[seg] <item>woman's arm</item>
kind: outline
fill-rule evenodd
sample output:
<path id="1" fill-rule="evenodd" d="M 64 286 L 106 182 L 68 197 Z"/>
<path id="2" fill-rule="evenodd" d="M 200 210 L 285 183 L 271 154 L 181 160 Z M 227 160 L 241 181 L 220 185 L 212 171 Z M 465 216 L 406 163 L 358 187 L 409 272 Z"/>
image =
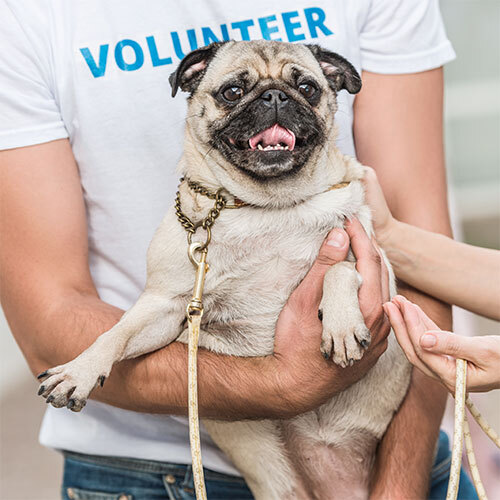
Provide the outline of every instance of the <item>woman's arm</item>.
<path id="1" fill-rule="evenodd" d="M 374 226 L 377 240 L 386 253 L 393 266 L 397 276 L 414 287 L 451 304 L 456 305 L 493 319 L 500 320 L 500 251 L 476 247 L 455 241 L 443 235 L 427 231 L 396 220 L 392 215 L 387 205 L 375 172 L 368 168 L 365 181 L 368 202 L 373 210 L 374 216 Z"/>

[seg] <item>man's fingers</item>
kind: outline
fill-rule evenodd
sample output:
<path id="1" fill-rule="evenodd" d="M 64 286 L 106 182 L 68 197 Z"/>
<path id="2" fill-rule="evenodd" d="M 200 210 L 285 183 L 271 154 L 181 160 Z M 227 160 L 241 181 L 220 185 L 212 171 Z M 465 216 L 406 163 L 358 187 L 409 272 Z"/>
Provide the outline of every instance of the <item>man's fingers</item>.
<path id="1" fill-rule="evenodd" d="M 324 276 L 330 267 L 335 264 L 344 260 L 347 256 L 349 248 L 349 237 L 343 229 L 337 228 L 330 232 L 321 247 L 315 262 L 308 273 L 292 295 L 294 300 L 299 299 L 306 309 L 318 307 L 322 297 L 323 285 Z"/>
<path id="2" fill-rule="evenodd" d="M 360 222 L 356 219 L 352 219 L 346 223 L 346 230 L 349 235 L 352 249 L 357 260 L 356 264 L 356 268 L 363 278 L 363 283 L 359 291 L 360 305 L 364 303 L 373 304 L 374 300 L 378 300 L 382 305 L 381 286 L 381 257 L 373 245 Z"/>
<path id="3" fill-rule="evenodd" d="M 391 300 L 390 299 L 389 273 L 389 272 L 384 258 L 380 249 L 376 243 L 374 238 L 372 238 L 373 244 L 380 257 L 381 261 L 381 285 L 382 299 L 384 303 Z"/>

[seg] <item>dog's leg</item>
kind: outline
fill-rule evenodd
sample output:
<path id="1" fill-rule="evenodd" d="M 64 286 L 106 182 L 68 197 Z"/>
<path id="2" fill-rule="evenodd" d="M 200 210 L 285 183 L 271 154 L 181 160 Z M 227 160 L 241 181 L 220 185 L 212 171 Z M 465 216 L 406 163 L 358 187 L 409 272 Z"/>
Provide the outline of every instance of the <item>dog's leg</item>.
<path id="1" fill-rule="evenodd" d="M 361 276 L 355 268 L 355 263 L 346 261 L 337 263 L 329 269 L 324 278 L 323 295 L 319 311 L 319 315 L 323 323 L 323 329 L 321 350 L 326 359 L 333 355 L 333 361 L 343 367 L 350 365 L 361 358 L 365 350 L 370 345 L 370 331 L 366 326 L 359 307 L 358 296 L 358 290 L 362 282 Z"/>
<path id="2" fill-rule="evenodd" d="M 243 475 L 256 500 L 304 500 L 309 498 L 304 489 L 300 480 L 292 468 L 282 440 L 281 424 L 271 420 L 227 422 L 205 419 L 203 423 L 214 441 L 227 455 Z"/>
<path id="3" fill-rule="evenodd" d="M 39 392 L 55 407 L 67 406 L 74 411 L 81 411 L 90 393 L 99 382 L 102 386 L 114 363 L 124 359 L 133 358 L 160 348 L 172 342 L 179 335 L 184 315 L 183 303 L 170 300 L 164 296 L 156 295 L 146 291 L 141 296 L 136 303 L 113 328 L 99 336 L 92 345 L 71 362 L 49 369 L 38 377 L 43 379 Z"/>

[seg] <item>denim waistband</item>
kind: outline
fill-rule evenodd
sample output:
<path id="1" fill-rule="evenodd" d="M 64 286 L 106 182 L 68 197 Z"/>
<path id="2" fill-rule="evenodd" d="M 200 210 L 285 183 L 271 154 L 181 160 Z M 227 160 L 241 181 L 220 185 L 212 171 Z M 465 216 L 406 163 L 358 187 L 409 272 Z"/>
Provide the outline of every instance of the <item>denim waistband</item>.
<path id="1" fill-rule="evenodd" d="M 191 464 L 177 464 L 151 460 L 126 457 L 105 456 L 82 454 L 70 451 L 62 450 L 63 455 L 68 458 L 88 463 L 148 473 L 165 475 L 170 474 L 176 476 L 185 476 L 186 473 L 191 471 Z M 451 460 L 449 449 L 449 440 L 447 435 L 441 430 L 436 447 L 431 475 L 434 481 L 448 472 Z M 207 480 L 232 481 L 230 482 L 244 483 L 244 479 L 240 477 L 217 472 L 204 468 L 204 474 Z"/>
<path id="2" fill-rule="evenodd" d="M 104 456 L 83 454 L 65 450 L 61 450 L 65 458 L 77 460 L 83 462 L 117 468 L 155 474 L 180 476 L 184 476 L 188 470 L 191 470 L 191 464 L 178 464 L 151 460 L 139 459 L 127 457 Z M 241 483 L 245 483 L 242 477 L 235 476 L 217 472 L 204 468 L 204 475 L 207 480 L 222 481 L 227 481 Z"/>

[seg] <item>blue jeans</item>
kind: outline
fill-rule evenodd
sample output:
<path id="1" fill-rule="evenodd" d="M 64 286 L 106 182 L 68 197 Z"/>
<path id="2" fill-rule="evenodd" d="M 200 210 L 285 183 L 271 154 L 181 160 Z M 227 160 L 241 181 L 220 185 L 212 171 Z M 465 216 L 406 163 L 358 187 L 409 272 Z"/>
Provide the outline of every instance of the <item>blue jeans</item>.
<path id="1" fill-rule="evenodd" d="M 191 466 L 117 457 L 98 457 L 65 452 L 65 459 L 62 498 L 68 500 L 193 500 L 195 499 Z M 208 500 L 249 500 L 253 498 L 243 479 L 204 469 Z M 434 466 L 432 470 L 429 500 L 444 500 L 446 495 L 451 457 L 447 434 L 441 432 Z M 478 500 L 473 486 L 466 473 L 462 470 L 458 500 Z"/>

